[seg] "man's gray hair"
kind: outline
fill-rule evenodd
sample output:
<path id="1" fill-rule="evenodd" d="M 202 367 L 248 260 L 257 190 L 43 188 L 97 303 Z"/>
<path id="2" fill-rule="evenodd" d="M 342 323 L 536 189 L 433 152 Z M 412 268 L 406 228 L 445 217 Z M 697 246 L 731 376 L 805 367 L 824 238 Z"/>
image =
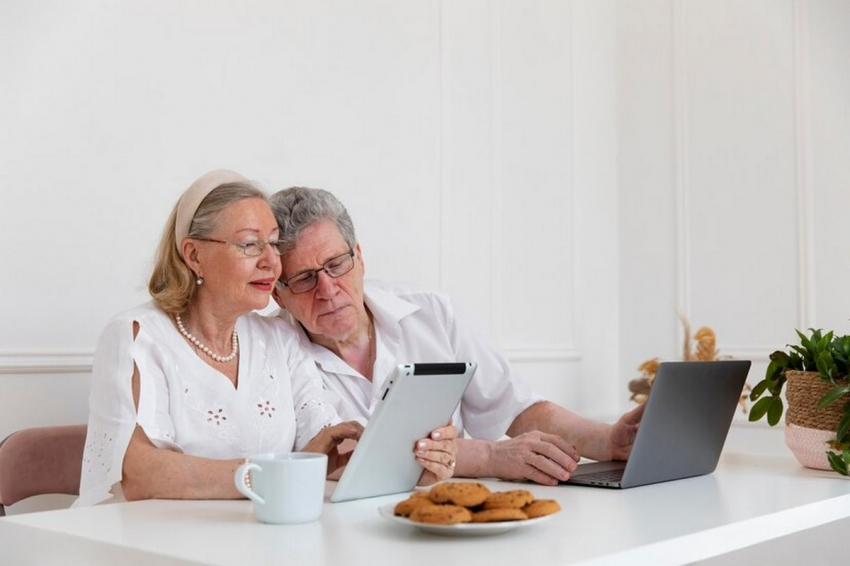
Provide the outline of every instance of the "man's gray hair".
<path id="1" fill-rule="evenodd" d="M 357 242 L 353 223 L 344 205 L 331 193 L 325 190 L 301 187 L 292 187 L 277 192 L 270 197 L 269 201 L 278 224 L 280 231 L 281 248 L 284 253 L 291 251 L 306 228 L 319 221 L 326 220 L 333 222 L 350 248 L 354 249 Z"/>

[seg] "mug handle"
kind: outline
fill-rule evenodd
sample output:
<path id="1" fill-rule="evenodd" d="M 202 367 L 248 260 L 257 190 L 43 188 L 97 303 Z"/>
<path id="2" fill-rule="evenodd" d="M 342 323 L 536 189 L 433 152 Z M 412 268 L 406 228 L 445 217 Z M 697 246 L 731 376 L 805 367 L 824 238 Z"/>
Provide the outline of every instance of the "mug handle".
<path id="1" fill-rule="evenodd" d="M 236 469 L 234 477 L 235 486 L 237 490 L 248 498 L 259 504 L 264 505 L 265 501 L 262 497 L 257 494 L 248 487 L 245 481 L 248 472 L 253 469 L 260 471 L 263 469 L 257 463 L 245 462 Z"/>

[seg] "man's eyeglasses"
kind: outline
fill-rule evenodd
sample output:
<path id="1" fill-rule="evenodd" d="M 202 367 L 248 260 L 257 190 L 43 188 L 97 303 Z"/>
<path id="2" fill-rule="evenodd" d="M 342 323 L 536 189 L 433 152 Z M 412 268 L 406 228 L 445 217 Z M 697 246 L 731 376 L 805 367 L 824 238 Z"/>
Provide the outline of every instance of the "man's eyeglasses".
<path id="1" fill-rule="evenodd" d="M 267 245 L 271 247 L 273 252 L 279 256 L 282 254 L 282 240 L 274 239 L 266 242 L 260 241 L 254 241 L 242 243 L 238 243 L 208 238 L 192 238 L 197 240 L 209 242 L 227 244 L 235 247 L 241 250 L 244 255 L 248 257 L 256 257 L 261 255 Z"/>
<path id="2" fill-rule="evenodd" d="M 294 294 L 298 294 L 307 292 L 315 288 L 318 282 L 319 272 L 323 271 L 329 276 L 333 278 L 337 278 L 347 273 L 353 269 L 354 265 L 354 251 L 350 250 L 344 254 L 333 258 L 324 263 L 320 269 L 302 272 L 285 280 L 279 280 L 277 283 L 288 288 Z"/>

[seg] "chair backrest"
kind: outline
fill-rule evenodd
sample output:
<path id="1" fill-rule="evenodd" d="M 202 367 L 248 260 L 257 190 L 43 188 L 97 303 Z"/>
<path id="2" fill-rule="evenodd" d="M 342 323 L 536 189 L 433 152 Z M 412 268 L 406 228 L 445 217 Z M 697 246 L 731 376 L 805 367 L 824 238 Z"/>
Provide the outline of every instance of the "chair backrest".
<path id="1" fill-rule="evenodd" d="M 78 495 L 87 427 L 86 425 L 69 425 L 23 429 L 11 434 L 0 443 L 0 516 L 6 515 L 4 507 L 35 495 L 48 494 L 59 494 Z"/>

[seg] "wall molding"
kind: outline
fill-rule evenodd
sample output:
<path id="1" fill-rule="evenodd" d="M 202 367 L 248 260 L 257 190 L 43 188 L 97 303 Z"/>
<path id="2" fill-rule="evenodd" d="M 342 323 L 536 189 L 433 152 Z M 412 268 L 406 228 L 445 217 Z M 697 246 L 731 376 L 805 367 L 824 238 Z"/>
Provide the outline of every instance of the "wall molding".
<path id="1" fill-rule="evenodd" d="M 793 7 L 794 94 L 795 156 L 795 183 L 797 195 L 798 265 L 798 326 L 802 328 L 816 327 L 815 264 L 814 206 L 813 184 L 811 177 L 811 144 L 809 79 L 810 75 L 807 56 L 809 45 L 806 13 L 807 9 L 806 0 L 795 0 Z"/>
<path id="2" fill-rule="evenodd" d="M 502 92 L 501 88 L 502 72 L 502 0 L 496 0 L 488 5 L 488 11 L 490 67 L 490 110 L 489 155 L 490 159 L 489 180 L 491 189 L 489 227 L 492 242 L 489 252 L 492 269 L 489 285 L 489 300 L 491 316 L 492 335 L 501 341 L 504 334 L 504 303 L 502 246 L 503 180 L 502 172 Z"/>
<path id="3" fill-rule="evenodd" d="M 52 352 L 45 351 L 39 352 L 16 353 L 12 352 L 0 353 L 0 375 L 27 374 L 58 374 L 91 373 L 92 369 L 94 356 L 93 352 L 79 351 L 58 351 Z M 582 358 L 581 352 L 573 348 L 528 348 L 516 347 L 503 349 L 503 353 L 511 363 L 528 363 L 579 362 Z"/>
<path id="4" fill-rule="evenodd" d="M 674 148 L 673 165 L 674 191 L 676 202 L 677 277 L 678 304 L 676 309 L 688 318 L 691 305 L 690 266 L 689 256 L 690 242 L 689 203 L 689 173 L 687 153 L 688 134 L 687 105 L 687 69 L 685 38 L 685 6 L 683 1 L 674 0 L 672 4 L 672 70 L 673 130 Z"/>
<path id="5" fill-rule="evenodd" d="M 559 362 L 580 362 L 582 358 L 581 352 L 573 348 L 506 348 L 501 351 L 508 359 L 512 363 Z"/>
<path id="6" fill-rule="evenodd" d="M 743 345 L 739 346 L 717 346 L 721 356 L 730 356 L 737 359 L 748 359 L 757 363 L 769 363 L 769 354 L 782 347 L 775 345 Z"/>
<path id="7" fill-rule="evenodd" d="M 31 351 L 29 352 L 10 352 L 0 353 L 0 375 L 19 374 L 55 374 L 78 373 L 91 373 L 94 355 L 92 351 Z"/>

